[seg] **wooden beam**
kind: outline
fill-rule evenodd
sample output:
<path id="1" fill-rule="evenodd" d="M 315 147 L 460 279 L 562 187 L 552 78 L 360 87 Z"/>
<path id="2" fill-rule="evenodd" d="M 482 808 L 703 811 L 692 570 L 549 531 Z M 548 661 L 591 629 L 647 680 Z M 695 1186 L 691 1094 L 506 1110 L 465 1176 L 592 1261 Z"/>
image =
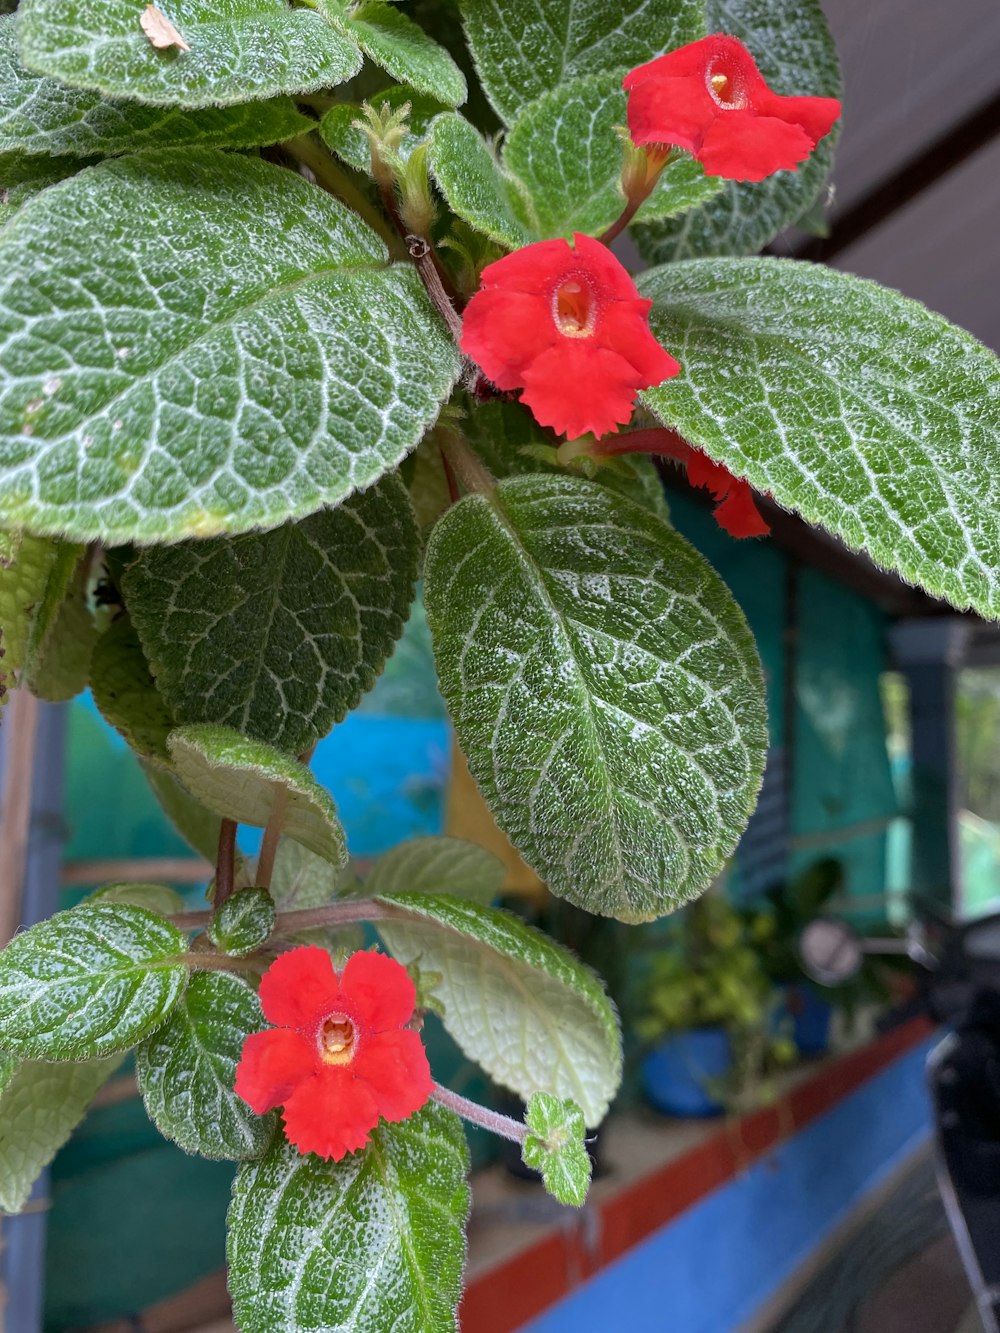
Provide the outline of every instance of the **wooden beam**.
<path id="1" fill-rule="evenodd" d="M 64 885 L 75 886 L 123 882 L 195 884 L 206 882 L 214 873 L 214 868 L 208 861 L 191 857 L 107 858 L 66 860 L 63 865 L 61 880 Z"/>
<path id="2" fill-rule="evenodd" d="M 31 820 L 31 808 L 39 703 L 38 699 L 25 691 L 17 690 L 11 696 L 3 723 L 8 733 L 4 767 L 2 800 L 0 804 L 0 847 L 3 853 L 0 857 L 0 947 L 9 942 L 21 924 L 24 877 Z"/>

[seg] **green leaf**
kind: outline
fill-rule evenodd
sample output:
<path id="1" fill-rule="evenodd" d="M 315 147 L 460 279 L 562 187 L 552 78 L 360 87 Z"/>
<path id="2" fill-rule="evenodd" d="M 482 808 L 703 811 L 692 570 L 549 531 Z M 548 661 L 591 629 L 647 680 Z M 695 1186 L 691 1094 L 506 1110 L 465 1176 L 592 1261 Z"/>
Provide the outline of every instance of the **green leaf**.
<path id="1" fill-rule="evenodd" d="M 462 422 L 463 434 L 493 475 L 500 479 L 528 474 L 549 473 L 559 476 L 575 475 L 570 469 L 557 463 L 555 456 L 558 437 L 536 424 L 527 409 L 517 403 L 494 400 L 473 406 Z M 641 505 L 665 520 L 669 517 L 664 485 L 651 458 L 638 454 L 619 460 L 620 467 L 600 467 L 591 479 L 603 487 Z"/>
<path id="2" fill-rule="evenodd" d="M 459 369 L 455 350 L 410 264 L 386 266 L 383 244 L 351 211 L 294 173 L 259 160 L 202 148 L 106 161 L 35 197 L 0 232 L 0 259 L 6 254 L 0 334 L 6 341 L 0 385 L 0 518 L 5 524 L 113 543 L 168 541 L 269 527 L 342 501 L 396 466 L 434 418 Z M 26 252 L 45 257 L 44 265 L 19 262 Z"/>
<path id="3" fill-rule="evenodd" d="M 19 58 L 13 17 L 0 20 L 0 154 L 59 156 L 110 156 L 150 147 L 163 148 L 181 144 L 240 148 L 271 144 L 311 130 L 315 123 L 300 113 L 289 98 L 225 108 L 209 108 L 195 113 L 175 108 L 153 108 L 136 102 L 108 100 L 95 91 L 73 88 L 55 79 L 26 69 Z"/>
<path id="4" fill-rule="evenodd" d="M 183 997 L 163 1026 L 136 1050 L 136 1074 L 148 1114 L 164 1136 L 178 1143 L 185 1151 L 216 1159 L 244 1160 L 258 1157 L 266 1150 L 274 1134 L 277 1119 L 274 1113 L 259 1117 L 234 1093 L 235 1072 L 246 1036 L 265 1027 L 256 992 L 242 979 L 228 973 L 203 971 L 193 974 Z"/>
<path id="5" fill-rule="evenodd" d="M 554 893 L 589 910 L 632 922 L 652 919 L 705 890 L 735 846 L 755 803 L 766 752 L 765 701 L 759 658 L 741 611 L 709 565 L 678 534 L 645 509 L 580 478 L 529 475 L 500 483 L 493 499 L 467 495 L 438 522 L 427 549 L 424 594 L 441 687 L 469 766 L 499 826 Z"/>
<path id="6" fill-rule="evenodd" d="M 371 165 L 370 142 L 364 130 L 355 127 L 354 122 L 363 119 L 363 107 L 355 103 L 338 103 L 323 116 L 319 126 L 320 134 L 329 148 L 346 163 L 357 170 L 369 174 Z M 414 150 L 424 142 L 431 122 L 442 110 L 442 104 L 436 99 L 419 93 L 407 86 L 392 86 L 368 97 L 369 104 L 377 109 L 387 106 L 394 111 L 406 103 L 411 107 L 406 119 L 410 131 L 403 135 L 395 149 L 401 161 L 407 161 Z"/>
<path id="7" fill-rule="evenodd" d="M 464 76 L 446 49 L 427 35 L 409 16 L 392 5 L 376 0 L 365 0 L 350 7 L 335 0 L 320 0 L 321 7 L 328 13 L 340 31 L 356 42 L 370 59 L 400 81 L 446 105 L 460 105 L 468 95 Z"/>
<path id="8" fill-rule="evenodd" d="M 214 862 L 217 854 L 221 820 L 215 812 L 208 810 L 190 794 L 169 770 L 149 762 L 140 760 L 145 777 L 165 814 L 182 838 L 207 861 Z"/>
<path id="9" fill-rule="evenodd" d="M 9 1062 L 5 1078 L 0 1076 L 0 1211 L 13 1214 L 21 1211 L 27 1202 L 34 1182 L 83 1117 L 92 1098 L 120 1062 L 119 1056 L 108 1059 L 81 1063 Z"/>
<path id="10" fill-rule="evenodd" d="M 451 209 L 473 227 L 511 250 L 536 240 L 536 228 L 521 187 L 502 167 L 493 149 L 474 126 L 457 113 L 447 112 L 440 115 L 432 122 L 428 138 L 430 168 Z"/>
<path id="11" fill-rule="evenodd" d="M 358 48 L 311 8 L 292 8 L 281 0 L 171 0 L 162 9 L 191 50 L 155 49 L 139 25 L 146 0 L 22 0 L 17 19 L 22 58 L 27 66 L 73 85 L 156 105 L 199 107 L 254 101 L 282 93 L 298 93 L 334 86 L 351 78 L 361 66 Z"/>
<path id="12" fill-rule="evenodd" d="M 455 895 L 477 903 L 487 904 L 501 892 L 506 872 L 502 862 L 487 850 L 472 842 L 450 837 L 427 837 L 409 840 L 396 846 L 379 858 L 366 882 L 366 891 L 371 897 L 400 892 L 425 892 Z"/>
<path id="13" fill-rule="evenodd" d="M 615 129 L 626 124 L 626 99 L 619 74 L 604 74 L 575 79 L 556 87 L 522 109 L 505 142 L 502 158 L 504 171 L 519 182 L 531 201 L 531 214 L 538 238 L 569 237 L 576 231 L 597 236 L 621 215 L 626 202 L 620 183 L 626 151 Z M 685 154 L 665 168 L 652 194 L 639 210 L 638 219 L 672 216 L 703 204 L 722 189 L 721 180 L 705 177 L 701 165 Z"/>
<path id="14" fill-rule="evenodd" d="M 243 1166 L 236 1175 L 229 1215 L 229 1280 L 237 1324 L 243 1333 L 302 1333 L 306 1330 L 343 1330 L 348 1333 L 458 1333 L 456 1314 L 465 1255 L 464 1228 L 469 1209 L 468 1154 L 461 1123 L 453 1113 L 431 1102 L 406 1121 L 376 1128 L 368 1147 L 335 1163 L 302 1154 L 282 1140 L 259 1162 Z"/>
<path id="15" fill-rule="evenodd" d="M 62 546 L 53 572 L 69 567 L 72 575 L 61 601 L 52 608 L 42 607 L 35 625 L 35 645 L 30 645 L 22 675 L 22 682 L 38 696 L 51 702 L 65 701 L 80 693 L 88 685 L 92 655 L 98 638 L 98 630 L 88 599 L 88 570 L 86 562 L 77 562 L 77 548 Z M 44 637 L 37 639 L 40 625 L 46 625 Z M 54 592 L 55 578 L 49 581 L 49 592 Z M 53 613 L 47 618 L 47 609 Z"/>
<path id="16" fill-rule="evenodd" d="M 654 333 L 684 366 L 679 378 L 642 396 L 658 418 L 781 504 L 836 533 L 846 544 L 961 608 L 972 606 L 989 618 L 1000 616 L 1000 361 L 979 342 L 923 307 L 877 285 L 815 265 L 768 259 L 700 260 L 652 271 L 639 280 L 642 292 L 656 301 L 650 320 Z"/>
<path id="17" fill-rule="evenodd" d="M 726 181 L 722 193 L 702 207 L 685 215 L 636 228 L 635 235 L 642 255 L 650 264 L 710 255 L 755 253 L 809 210 L 826 185 L 840 131 L 839 122 L 798 171 L 781 171 L 758 183 Z M 842 87 L 837 52 L 819 0 L 707 0 L 708 32 L 723 32 L 738 37 L 748 46 L 773 91 L 786 95 L 841 97 Z"/>
<path id="18" fill-rule="evenodd" d="M 615 4 L 579 0 L 461 0 L 468 41 L 485 90 L 500 116 L 509 124 L 525 104 L 575 76 L 626 70 L 706 34 L 703 0 L 670 0 L 670 4 L 651 4 L 646 0 L 622 0 Z"/>
<path id="19" fill-rule="evenodd" d="M 292 753 L 302 752 L 340 721 L 374 683 L 402 630 L 414 595 L 420 540 L 406 488 L 397 475 L 389 474 L 370 490 L 355 495 L 339 506 L 269 532 L 147 549 L 125 575 L 123 590 L 159 689 L 179 721 L 221 723 Z"/>
<path id="20" fill-rule="evenodd" d="M 56 622 L 63 601 L 82 552 L 81 548 L 22 533 L 2 533 L 0 537 L 0 620 L 4 635 L 4 669 L 17 677 L 28 662 L 35 668 Z"/>
<path id="21" fill-rule="evenodd" d="M 542 1089 L 572 1098 L 583 1108 L 588 1125 L 601 1121 L 618 1087 L 621 1075 L 621 1047 L 616 1014 L 596 975 L 561 946 L 510 913 L 449 897 L 412 892 L 385 894 L 381 900 L 407 912 L 407 919 L 393 917 L 375 923 L 389 950 L 404 964 L 418 963 L 422 971 L 442 974 L 436 994 L 444 1004 L 444 1024 L 466 1054 L 497 1080 L 527 1099 Z"/>
<path id="22" fill-rule="evenodd" d="M 79 171 L 84 164 L 80 159 L 63 157 L 57 158 L 32 158 L 7 159 L 3 167 L 0 191 L 0 226 L 9 221 L 25 203 L 50 186 L 56 184 Z"/>
<path id="23" fill-rule="evenodd" d="M 585 1126 L 582 1111 L 572 1100 L 560 1100 L 545 1092 L 538 1092 L 531 1098 L 525 1117 L 529 1132 L 522 1149 L 523 1159 L 526 1165 L 541 1172 L 545 1189 L 563 1204 L 579 1207 L 583 1205 L 589 1188 L 592 1166 L 585 1144 Z"/>
<path id="24" fill-rule="evenodd" d="M 289 838 L 282 838 L 279 843 L 272 876 L 271 895 L 282 912 L 311 908 L 328 904 L 336 899 L 339 879 L 338 869 L 328 859 L 316 855 L 301 844 Z"/>
<path id="25" fill-rule="evenodd" d="M 287 802 L 283 826 L 285 834 L 337 866 L 346 862 L 344 835 L 331 797 L 302 764 L 270 746 L 249 740 L 231 729 L 209 726 L 191 726 L 173 731 L 167 744 L 179 779 L 200 802 L 224 818 L 264 828 L 278 799 Z"/>
<path id="26" fill-rule="evenodd" d="M 128 882 L 105 885 L 88 895 L 87 903 L 99 902 L 103 904 L 122 903 L 142 907 L 159 916 L 169 916 L 173 914 L 183 912 L 185 904 L 180 894 L 169 886 L 147 883 Z"/>
<path id="27" fill-rule="evenodd" d="M 274 928 L 276 912 L 274 900 L 266 888 L 259 887 L 246 887 L 235 892 L 217 909 L 208 927 L 208 936 L 218 949 L 230 955 L 240 956 L 250 953 L 268 939 Z"/>
<path id="28" fill-rule="evenodd" d="M 4 1047 L 27 1057 L 55 1060 L 79 1060 L 125 1051 L 161 1024 L 185 988 L 188 968 L 177 959 L 185 953 L 186 937 L 168 922 L 141 907 L 97 902 L 64 911 L 18 935 L 0 953 L 0 1040 Z"/>
<path id="29" fill-rule="evenodd" d="M 97 641 L 90 666 L 90 683 L 95 704 L 105 720 L 119 732 L 138 755 L 162 764 L 170 762 L 166 747 L 167 737 L 176 725 L 176 719 L 154 683 L 148 663 L 130 618 L 122 613 Z"/>

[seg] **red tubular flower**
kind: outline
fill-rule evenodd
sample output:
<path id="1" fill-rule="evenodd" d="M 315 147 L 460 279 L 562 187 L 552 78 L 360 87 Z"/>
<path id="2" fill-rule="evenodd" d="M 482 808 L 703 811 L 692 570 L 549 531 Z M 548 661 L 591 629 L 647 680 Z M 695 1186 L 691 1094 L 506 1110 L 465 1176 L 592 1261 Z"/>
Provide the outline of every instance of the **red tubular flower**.
<path id="1" fill-rule="evenodd" d="M 735 37 L 715 34 L 670 52 L 628 73 L 623 86 L 629 94 L 628 123 L 634 144 L 673 144 L 687 150 L 703 164 L 706 175 L 757 182 L 779 170 L 795 170 L 833 126 L 840 114 L 840 102 L 834 98 L 781 96 L 770 90 L 746 47 Z"/>
<path id="2" fill-rule="evenodd" d="M 287 1138 L 301 1151 L 336 1160 L 364 1146 L 379 1119 L 404 1121 L 427 1101 L 433 1085 L 423 1045 L 417 1033 L 404 1027 L 413 1016 L 417 996 L 413 982 L 400 964 L 384 955 L 361 951 L 351 956 L 338 979 L 328 952 L 318 947 L 305 945 L 280 955 L 261 980 L 260 997 L 264 1015 L 275 1027 L 247 1036 L 236 1074 L 235 1091 L 258 1115 L 283 1104 Z"/>
<path id="3" fill-rule="evenodd" d="M 680 372 L 679 364 L 660 347 L 649 330 L 647 318 L 652 302 L 640 297 L 626 270 L 604 245 L 589 236 L 576 234 L 575 249 L 564 239 L 533 243 L 485 267 L 480 288 L 468 304 L 463 319 L 462 350 L 479 364 L 486 376 L 502 390 L 523 389 L 521 397 L 538 421 L 573 439 L 586 433 L 605 434 L 630 421 L 636 391 L 656 385 Z"/>
<path id="4" fill-rule="evenodd" d="M 769 535 L 770 527 L 757 508 L 753 490 L 745 479 L 735 477 L 729 470 L 686 442 L 676 431 L 664 428 L 649 428 L 632 431 L 613 440 L 599 441 L 593 447 L 594 456 L 642 453 L 671 458 L 685 466 L 689 483 L 694 487 L 706 487 L 717 501 L 713 514 L 718 524 L 734 538 Z"/>

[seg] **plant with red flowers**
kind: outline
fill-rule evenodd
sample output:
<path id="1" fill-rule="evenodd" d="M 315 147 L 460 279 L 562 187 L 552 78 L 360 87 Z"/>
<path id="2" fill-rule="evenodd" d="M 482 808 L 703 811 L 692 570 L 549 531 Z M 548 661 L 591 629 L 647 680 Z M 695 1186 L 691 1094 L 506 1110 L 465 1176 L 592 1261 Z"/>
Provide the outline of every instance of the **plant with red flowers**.
<path id="1" fill-rule="evenodd" d="M 708 34 L 720 6 L 617 0 L 582 42 L 575 0 L 522 1 L 453 4 L 232 6 L 24 0 L 0 21 L 5 106 L 0 121 L 0 687 L 13 695 L 7 756 L 31 752 L 31 695 L 64 700 L 85 689 L 142 763 L 155 799 L 212 872 L 206 907 L 155 883 L 112 884 L 13 937 L 0 954 L 0 1209 L 12 1213 L 128 1051 L 150 1119 L 187 1152 L 238 1163 L 227 1225 L 234 1318 L 243 1333 L 339 1328 L 454 1333 L 469 1199 L 463 1119 L 515 1141 L 557 1199 L 582 1204 L 591 1172 L 583 1138 L 609 1111 L 622 1072 L 618 1017 L 597 976 L 543 933 L 495 906 L 505 868 L 481 847 L 446 837 L 413 838 L 368 864 L 348 861 L 360 834 L 310 768 L 313 751 L 372 688 L 401 637 L 421 580 L 437 678 L 459 747 L 497 826 L 550 892 L 596 915 L 643 923 L 702 893 L 732 855 L 756 801 L 768 747 L 763 675 L 746 617 L 712 566 L 672 523 L 709 511 L 732 537 L 762 538 L 779 506 L 960 607 L 1000 616 L 1000 370 L 974 339 L 898 294 L 811 263 L 753 257 L 778 233 L 822 210 L 838 127 L 840 77 L 829 33 L 813 0 L 739 6 L 741 32 Z M 469 1060 L 526 1104 L 516 1119 L 449 1089 L 437 1021 Z M 635 273 L 634 252 L 608 248 L 627 231 L 651 267 Z"/>

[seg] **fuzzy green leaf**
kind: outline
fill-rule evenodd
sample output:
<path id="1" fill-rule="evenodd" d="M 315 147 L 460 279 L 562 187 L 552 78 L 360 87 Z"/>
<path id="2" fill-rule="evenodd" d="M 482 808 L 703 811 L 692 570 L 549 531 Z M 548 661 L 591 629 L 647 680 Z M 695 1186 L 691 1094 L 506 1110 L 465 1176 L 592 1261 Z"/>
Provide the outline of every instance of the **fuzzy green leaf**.
<path id="1" fill-rule="evenodd" d="M 151 107 L 131 101 L 105 99 L 97 92 L 71 87 L 55 79 L 26 69 L 19 58 L 13 17 L 0 20 L 0 154 L 59 156 L 110 156 L 150 147 L 163 148 L 182 143 L 235 148 L 272 144 L 310 130 L 315 123 L 300 113 L 289 98 L 225 108 L 209 108 L 193 113 L 184 109 Z"/>
<path id="2" fill-rule="evenodd" d="M 515 249 L 537 239 L 529 204 L 519 183 L 504 170 L 495 152 L 476 127 L 458 113 L 443 113 L 432 122 L 428 138 L 430 168 L 451 209 L 473 227 L 509 249 Z"/>
<path id="3" fill-rule="evenodd" d="M 372 896 L 402 892 L 424 892 L 455 895 L 471 901 L 487 904 L 501 892 L 505 876 L 505 867 L 492 853 L 474 843 L 451 837 L 427 837 L 414 839 L 400 844 L 380 857 L 366 882 L 366 892 Z"/>
<path id="4" fill-rule="evenodd" d="M 47 188 L 78 172 L 86 164 L 84 160 L 73 158 L 19 157 L 15 159 L 8 158 L 3 168 L 0 190 L 0 225 L 7 223 L 26 203 Z"/>
<path id="5" fill-rule="evenodd" d="M 220 831 L 220 817 L 197 801 L 168 769 L 156 764 L 140 760 L 145 777 L 164 813 L 180 835 L 197 852 L 208 861 L 214 862 L 217 854 Z"/>
<path id="6" fill-rule="evenodd" d="M 176 719 L 154 683 L 148 663 L 131 621 L 127 615 L 120 615 L 98 640 L 91 661 L 91 688 L 95 704 L 106 721 L 117 730 L 139 756 L 161 763 L 170 762 L 166 747 L 167 737 L 176 724 Z"/>
<path id="7" fill-rule="evenodd" d="M 62 545 L 55 569 L 70 567 L 72 574 L 61 601 L 54 608 L 43 637 L 29 651 L 22 674 L 22 682 L 38 696 L 51 702 L 70 700 L 86 688 L 89 680 L 92 656 L 98 637 L 98 629 L 88 600 L 88 571 L 86 563 L 77 563 L 76 548 Z M 34 630 L 47 621 L 44 603 Z M 54 591 L 54 580 L 50 580 L 49 591 Z"/>
<path id="8" fill-rule="evenodd" d="M 582 479 L 537 475 L 501 482 L 492 501 L 474 494 L 457 503 L 436 526 L 426 553 L 425 597 L 441 687 L 469 765 L 498 824 L 553 892 L 588 910 L 635 922 L 663 914 L 706 888 L 734 847 L 755 804 L 766 753 L 765 703 L 760 663 L 743 615 L 713 570 L 677 533 L 643 508 Z"/>
<path id="9" fill-rule="evenodd" d="M 880 564 L 962 608 L 972 606 L 989 618 L 1000 614 L 1000 361 L 970 335 L 894 291 L 820 266 L 769 259 L 707 259 L 660 268 L 642 276 L 639 288 L 656 302 L 650 319 L 654 333 L 684 366 L 681 377 L 643 395 L 648 407 L 667 425 L 808 521 L 823 525 Z"/>
<path id="10" fill-rule="evenodd" d="M 167 885 L 135 882 L 125 882 L 105 885 L 91 893 L 86 900 L 90 903 L 122 903 L 142 907 L 159 916 L 167 916 L 184 911 L 184 901 L 178 892 Z"/>
<path id="11" fill-rule="evenodd" d="M 386 266 L 383 244 L 353 213 L 294 173 L 251 158 L 202 148 L 108 161 L 38 195 L 0 231 L 0 256 L 10 260 L 2 282 L 0 409 L 0 522 L 110 543 L 168 541 L 269 527 L 346 499 L 396 466 L 433 420 L 459 369 L 455 350 L 411 265 Z"/>
<path id="12" fill-rule="evenodd" d="M 119 1056 L 108 1059 L 78 1063 L 18 1062 L 7 1056 L 6 1078 L 0 1070 L 0 1212 L 18 1214 L 27 1202 L 34 1182 L 83 1117 L 92 1098 L 121 1061 Z"/>
<path id="13" fill-rule="evenodd" d="M 417 963 L 423 971 L 442 974 L 435 992 L 444 1005 L 444 1025 L 466 1053 L 496 1079 L 526 1099 L 542 1089 L 573 1098 L 582 1107 L 589 1125 L 601 1121 L 618 1087 L 621 1075 L 621 1047 L 616 1013 L 596 975 L 561 946 L 510 913 L 454 898 L 419 892 L 385 894 L 382 900 L 406 911 L 407 917 L 376 922 L 389 950 L 404 964 Z"/>
<path id="14" fill-rule="evenodd" d="M 125 574 L 124 593 L 160 690 L 178 721 L 220 723 L 292 753 L 301 753 L 338 723 L 374 683 L 403 628 L 415 588 L 420 540 L 405 485 L 394 474 L 339 506 L 269 532 L 147 549 Z"/>
<path id="15" fill-rule="evenodd" d="M 635 235 L 643 255 L 651 264 L 710 255 L 755 253 L 809 210 L 826 185 L 840 131 L 839 122 L 797 171 L 780 171 L 761 182 L 725 181 L 723 191 L 707 204 L 685 215 L 637 227 Z M 842 87 L 836 49 L 818 0 L 707 0 L 708 32 L 724 32 L 740 38 L 750 50 L 773 90 L 784 95 L 841 97 Z"/>
<path id="16" fill-rule="evenodd" d="M 274 900 L 266 889 L 259 887 L 246 887 L 235 892 L 217 909 L 208 927 L 208 936 L 218 949 L 230 955 L 241 956 L 249 953 L 264 943 L 273 931 L 276 913 Z"/>
<path id="17" fill-rule="evenodd" d="M 561 1100 L 545 1092 L 538 1092 L 531 1098 L 525 1116 L 529 1133 L 521 1150 L 525 1164 L 541 1172 L 544 1186 L 560 1203 L 578 1207 L 584 1204 L 590 1183 L 592 1166 L 585 1144 L 585 1124 L 581 1109 L 571 1100 Z"/>
<path id="18" fill-rule="evenodd" d="M 18 677 L 26 665 L 29 672 L 36 670 L 48 639 L 54 628 L 75 569 L 82 554 L 82 547 L 59 543 L 25 533 L 0 533 L 0 621 L 4 636 L 4 669 Z"/>
<path id="19" fill-rule="evenodd" d="M 304 1333 L 308 1330 L 340 1330 L 350 1333 L 458 1333 L 456 1312 L 465 1257 L 464 1228 L 469 1209 L 468 1154 L 461 1123 L 453 1113 L 432 1102 L 402 1123 L 380 1125 L 366 1148 L 335 1163 L 301 1153 L 281 1139 L 262 1161 L 243 1166 L 236 1176 L 229 1216 L 229 1279 L 236 1321 L 243 1333 Z"/>
<path id="20" fill-rule="evenodd" d="M 615 131 L 626 124 L 626 99 L 619 74 L 586 76 L 560 85 L 523 108 L 509 132 L 502 155 L 504 171 L 519 182 L 530 200 L 533 229 L 538 238 L 569 237 L 575 232 L 597 235 L 611 225 L 623 211 L 626 202 L 620 183 L 625 154 L 623 142 Z M 705 176 L 701 165 L 685 155 L 670 163 L 637 215 L 639 220 L 671 216 L 695 208 L 719 192 L 723 182 Z"/>
<path id="21" fill-rule="evenodd" d="M 305 765 L 270 746 L 246 738 L 228 728 L 209 726 L 191 726 L 174 730 L 167 743 L 179 779 L 200 802 L 224 818 L 264 828 L 280 795 L 287 803 L 283 826 L 285 834 L 337 866 L 346 862 L 344 835 L 332 800 L 326 790 L 316 782 Z"/>
<path id="22" fill-rule="evenodd" d="M 622 0 L 614 5 L 602 0 L 461 0 L 468 41 L 485 91 L 501 117 L 509 124 L 525 104 L 562 83 L 577 76 L 627 70 L 662 53 L 706 34 L 703 0 L 672 0 L 667 4 L 651 4 L 646 0 Z"/>
<path id="23" fill-rule="evenodd" d="M 279 909 L 284 912 L 326 905 L 337 897 L 339 877 L 338 868 L 291 838 L 282 838 L 279 844 L 272 877 L 271 894 Z"/>
<path id="24" fill-rule="evenodd" d="M 73 85 L 156 105 L 196 107 L 219 106 L 334 86 L 351 78 L 362 65 L 358 47 L 311 8 L 292 8 L 283 0 L 165 0 L 159 7 L 191 50 L 155 49 L 139 24 L 147 0 L 22 0 L 17 19 L 22 58 L 27 66 Z"/>
<path id="25" fill-rule="evenodd" d="M 161 1132 L 188 1152 L 219 1159 L 244 1160 L 259 1157 L 271 1142 L 276 1124 L 275 1113 L 257 1117 L 234 1091 L 235 1072 L 246 1036 L 265 1027 L 256 992 L 242 979 L 227 973 L 205 971 L 193 974 L 183 997 L 165 1024 L 136 1050 L 136 1074 L 148 1114 Z"/>
<path id="26" fill-rule="evenodd" d="M 445 48 L 431 38 L 404 12 L 381 0 L 366 0 L 350 6 L 337 0 L 320 0 L 320 7 L 329 14 L 340 31 L 357 43 L 369 58 L 396 79 L 422 93 L 435 98 L 445 105 L 458 105 L 466 99 L 467 91 L 465 77 Z"/>
<path id="27" fill-rule="evenodd" d="M 175 960 L 185 952 L 186 938 L 166 921 L 141 907 L 97 902 L 62 912 L 18 935 L 0 953 L 0 1045 L 33 1059 L 80 1060 L 125 1051 L 161 1024 L 183 991 L 188 976 L 186 965 Z"/>

